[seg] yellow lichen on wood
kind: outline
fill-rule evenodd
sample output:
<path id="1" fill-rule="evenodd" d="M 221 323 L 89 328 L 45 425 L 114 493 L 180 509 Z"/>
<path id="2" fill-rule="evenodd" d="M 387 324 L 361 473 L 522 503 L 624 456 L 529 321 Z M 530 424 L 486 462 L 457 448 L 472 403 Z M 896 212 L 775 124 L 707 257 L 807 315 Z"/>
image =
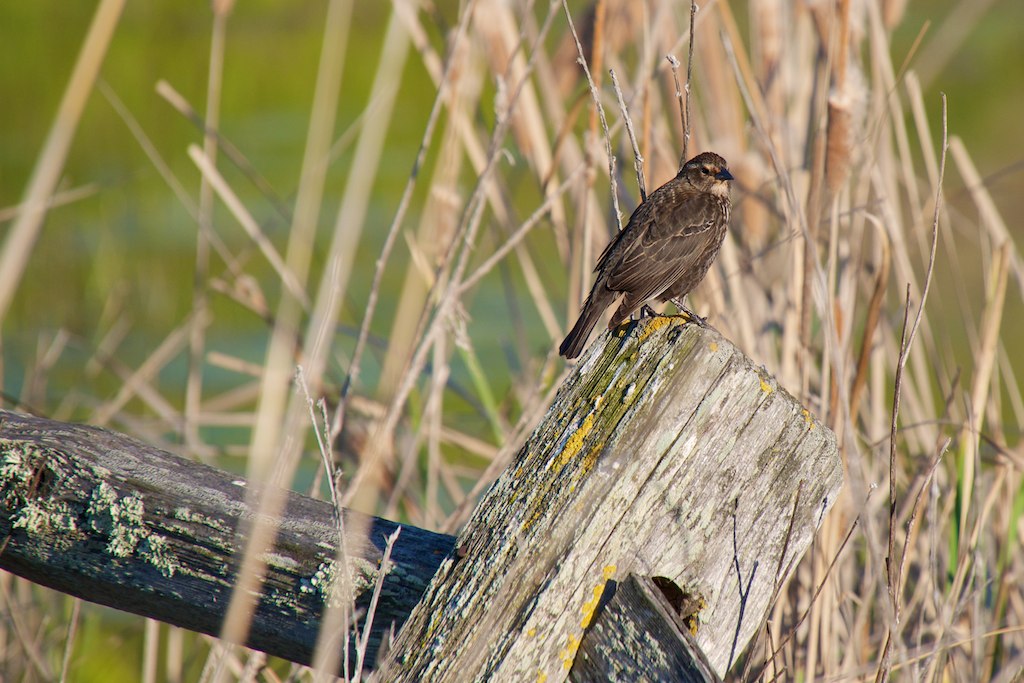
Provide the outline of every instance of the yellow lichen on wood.
<path id="1" fill-rule="evenodd" d="M 657 331 L 667 326 L 685 324 L 686 320 L 685 316 L 657 316 L 649 320 L 651 321 L 639 329 L 638 341 L 641 343 L 646 339 Z"/>
<path id="2" fill-rule="evenodd" d="M 615 573 L 616 569 L 616 565 L 607 565 L 603 571 L 603 577 L 601 583 L 593 588 L 593 596 L 590 600 L 586 601 L 581 609 L 582 615 L 581 628 L 585 629 L 588 628 L 595 614 L 608 581 Z"/>
<path id="3" fill-rule="evenodd" d="M 560 655 L 564 670 L 570 670 L 575 660 L 575 657 L 580 645 L 580 638 L 575 634 L 568 634 L 566 647 L 560 651 Z"/>
<path id="4" fill-rule="evenodd" d="M 699 617 L 700 611 L 704 610 L 707 606 L 706 600 L 702 597 L 698 595 L 696 610 L 691 614 L 684 617 L 683 621 L 692 636 L 696 637 L 699 629 Z"/>
<path id="5" fill-rule="evenodd" d="M 581 606 L 581 617 L 580 628 L 584 631 L 590 626 L 600 604 L 607 583 L 615 574 L 618 566 L 610 564 L 605 566 L 602 571 L 602 577 L 599 583 L 592 588 L 592 597 Z M 581 634 L 570 633 L 567 637 L 565 646 L 559 653 L 565 670 L 571 669 L 581 642 Z"/>
<path id="6" fill-rule="evenodd" d="M 579 427 L 569 437 L 561 453 L 553 460 L 552 465 L 556 470 L 560 470 L 574 458 L 580 451 L 586 438 L 592 430 L 594 426 L 594 412 L 590 412 L 584 418 Z"/>

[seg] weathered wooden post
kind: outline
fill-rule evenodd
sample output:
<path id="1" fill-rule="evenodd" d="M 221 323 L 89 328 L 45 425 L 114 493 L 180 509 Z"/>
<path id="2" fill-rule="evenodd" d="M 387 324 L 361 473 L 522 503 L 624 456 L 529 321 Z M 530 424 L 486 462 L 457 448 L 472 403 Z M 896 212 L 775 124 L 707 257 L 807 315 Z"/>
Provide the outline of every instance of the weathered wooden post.
<path id="1" fill-rule="evenodd" d="M 608 587 L 628 575 L 668 578 L 698 605 L 696 640 L 715 672 L 722 676 L 762 623 L 773 594 L 806 549 L 843 483 L 834 435 L 716 331 L 683 324 L 683 318 L 656 317 L 617 330 L 606 344 L 595 342 L 515 461 L 489 490 L 458 538 L 456 554 L 442 565 L 392 647 L 379 675 L 382 680 L 419 681 L 556 681 L 566 679 Z"/>
<path id="2" fill-rule="evenodd" d="M 710 680 L 726 671 L 762 622 L 773 594 L 803 553 L 841 486 L 842 472 L 833 435 L 716 331 L 683 324 L 683 318 L 659 317 L 621 328 L 586 354 L 517 458 L 484 497 L 458 539 L 406 526 L 394 548 L 369 643 L 370 657 L 394 626 L 405 624 L 382 664 L 379 679 L 415 681 L 520 680 Z M 236 577 L 241 540 L 236 533 L 255 512 L 246 507 L 243 478 L 179 458 L 114 432 L 0 411 L 0 567 L 75 596 L 216 635 Z M 310 663 L 338 536 L 331 505 L 290 493 L 247 644 L 275 655 Z M 366 605 L 379 573 L 384 537 L 397 525 L 386 520 L 360 518 L 355 526 L 371 534 L 347 538 L 357 605 Z M 689 607 L 685 624 L 662 603 L 654 584 L 668 585 Z M 696 624 L 695 651 L 684 631 Z"/>

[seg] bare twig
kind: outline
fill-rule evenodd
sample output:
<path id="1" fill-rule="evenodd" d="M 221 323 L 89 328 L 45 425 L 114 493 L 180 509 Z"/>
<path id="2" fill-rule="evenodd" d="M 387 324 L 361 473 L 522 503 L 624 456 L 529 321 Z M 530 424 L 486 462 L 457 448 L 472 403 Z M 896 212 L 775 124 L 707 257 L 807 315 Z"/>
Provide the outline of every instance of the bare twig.
<path id="1" fill-rule="evenodd" d="M 609 130 L 598 90 L 591 75 L 577 32 L 567 5 L 566 0 L 562 0 L 562 4 L 569 27 L 577 48 L 577 61 L 583 69 L 587 79 L 595 106 L 602 126 L 608 159 L 609 175 L 613 208 L 617 229 L 621 227 L 621 219 L 622 215 L 619 207 L 615 166 L 616 161 L 612 149 Z"/>
<path id="2" fill-rule="evenodd" d="M 72 598 L 72 605 L 71 614 L 68 621 L 68 626 L 61 668 L 60 679 L 60 683 L 64 683 L 67 680 L 78 627 L 82 601 L 77 598 Z"/>
<path id="3" fill-rule="evenodd" d="M 499 248 L 493 253 L 467 277 L 463 280 L 458 289 L 458 296 L 465 294 L 492 270 L 494 266 L 510 253 L 543 218 L 548 215 L 555 200 L 560 199 L 571 187 L 581 173 L 585 171 L 585 164 L 582 164 L 570 173 L 556 190 L 549 193 L 544 202 L 512 234 L 507 237 Z"/>
<path id="4" fill-rule="evenodd" d="M 695 16 L 698 9 L 695 0 L 691 0 L 690 4 L 689 23 L 688 57 L 686 81 L 685 86 L 685 113 L 683 135 L 683 148 L 682 157 L 680 161 L 680 166 L 682 166 L 688 158 L 690 137 L 690 131 L 691 115 L 690 102 L 693 61 Z"/>
<path id="5" fill-rule="evenodd" d="M 174 109 L 197 128 L 205 137 L 209 136 L 217 141 L 217 148 L 246 178 L 274 208 L 279 217 L 286 221 L 292 221 L 292 212 L 289 206 L 269 182 L 239 148 L 220 131 L 210 126 L 182 94 L 166 81 L 160 79 L 155 86 L 155 91 Z"/>
<path id="6" fill-rule="evenodd" d="M 816 588 L 806 608 L 786 635 L 772 652 L 771 658 L 774 659 L 782 650 L 786 645 L 796 634 L 807 617 L 841 557 L 846 546 L 852 536 L 860 521 L 860 514 L 850 526 L 844 538 L 830 564 L 824 576 Z"/>
<path id="7" fill-rule="evenodd" d="M 464 37 L 473 10 L 472 1 L 463 11 L 463 19 L 458 26 L 450 53 L 434 101 L 414 163 L 376 264 L 373 278 L 358 336 L 331 430 L 332 438 L 336 438 L 342 429 L 352 387 L 359 377 L 362 358 L 369 335 L 369 329 L 375 313 L 384 272 L 409 206 L 423 162 L 430 147 L 435 129 L 448 94 L 448 86 L 452 70 L 458 64 L 455 58 L 457 45 Z M 404 3 L 394 3 L 395 11 L 408 11 Z"/>
<path id="8" fill-rule="evenodd" d="M 360 680 L 363 668 L 367 662 L 365 658 L 374 617 L 381 593 L 384 581 L 390 569 L 390 559 L 393 548 L 401 532 L 402 527 L 398 526 L 387 538 L 377 575 L 370 603 L 367 609 L 363 633 L 357 649 L 357 659 L 355 675 L 352 681 L 356 683 Z"/>
<path id="9" fill-rule="evenodd" d="M 917 311 L 913 325 L 907 338 L 907 348 L 912 344 L 915 338 L 923 316 L 924 307 L 930 290 L 934 270 L 937 247 L 939 218 L 941 213 L 942 203 L 942 191 L 948 142 L 947 101 L 944 91 L 941 95 L 942 107 L 942 145 L 932 224 L 932 239 L 927 268 L 919 307 Z M 907 357 L 903 356 L 901 363 L 905 365 Z"/>
<path id="10" fill-rule="evenodd" d="M 894 622 L 898 624 L 900 615 L 899 605 L 896 597 L 898 589 L 896 576 L 892 566 L 895 556 L 896 494 L 896 438 L 898 426 L 898 417 L 902 387 L 902 376 L 909 347 L 907 342 L 910 307 L 910 286 L 908 283 L 906 291 L 904 314 L 900 344 L 900 353 L 895 373 L 893 403 L 890 431 L 889 466 L 889 531 L 887 564 L 888 584 L 890 598 L 892 605 Z"/>
<path id="11" fill-rule="evenodd" d="M 932 244 L 920 303 L 912 326 L 907 330 L 910 305 L 910 284 L 907 285 L 905 311 L 899 357 L 895 369 L 894 391 L 890 431 L 889 466 L 890 491 L 888 552 L 886 561 L 887 581 L 892 613 L 875 682 L 884 683 L 888 680 L 891 670 L 891 645 L 896 630 L 899 626 L 901 606 L 899 596 L 901 591 L 900 570 L 894 565 L 896 536 L 896 439 L 903 375 L 910 349 L 921 321 L 933 274 L 937 247 L 939 217 L 941 208 L 942 189 L 948 140 L 946 96 L 942 93 L 942 115 L 943 133 L 939 172 L 932 226 Z"/>
<path id="12" fill-rule="evenodd" d="M 329 423 L 326 414 L 324 399 L 315 402 L 310 393 L 303 368 L 300 364 L 295 370 L 295 381 L 301 390 L 306 401 L 309 412 L 310 420 L 317 443 L 324 471 L 327 476 L 334 517 L 340 543 L 342 539 L 341 534 L 342 519 L 341 506 L 336 489 L 336 475 L 331 450 L 332 436 L 328 427 Z M 317 418 L 317 406 L 320 410 L 322 423 Z"/>
<path id="13" fill-rule="evenodd" d="M 309 309 L 310 301 L 299 279 L 292 268 L 287 265 L 276 248 L 263 231 L 258 223 L 238 196 L 223 177 L 212 162 L 197 145 L 189 145 L 188 152 L 190 157 L 216 192 L 222 201 L 256 245 L 276 272 L 289 292 L 300 304 L 305 309 Z"/>
<path id="14" fill-rule="evenodd" d="M 684 100 L 684 91 L 679 79 L 678 70 L 680 66 L 679 60 L 672 54 L 667 54 L 666 59 L 670 65 L 673 77 L 674 86 L 679 109 L 681 130 L 683 130 L 684 144 L 679 165 L 680 169 L 687 159 L 689 131 L 688 102 L 688 86 L 686 98 Z"/>
<path id="15" fill-rule="evenodd" d="M 614 69 L 610 69 L 610 73 L 614 91 L 615 91 L 626 129 L 632 146 L 634 157 L 634 165 L 637 177 L 639 191 L 642 202 L 646 200 L 647 196 L 645 185 L 643 167 L 644 159 L 641 154 L 631 119 Z"/>
<path id="16" fill-rule="evenodd" d="M 454 251 L 461 246 L 457 261 L 446 284 L 437 277 L 431 289 L 431 297 L 437 297 L 438 301 L 433 317 L 420 336 L 420 340 L 385 415 L 370 440 L 370 449 L 357 471 L 343 500 L 343 505 L 358 491 L 365 478 L 375 471 L 387 451 L 387 443 L 397 423 L 403 407 L 414 387 L 417 378 L 426 364 L 427 355 L 437 336 L 445 330 L 456 307 L 458 286 L 462 279 L 483 217 L 484 191 L 501 152 L 500 146 L 511 124 L 510 112 L 514 109 L 534 68 L 539 51 L 535 47 L 528 60 L 521 78 L 509 99 L 508 112 L 499 119 L 495 127 L 487 153 L 485 165 L 464 210 L 462 219 L 439 269 L 446 267 L 455 258 Z M 539 45 L 545 39 L 553 20 L 558 0 L 552 0 L 545 20 L 534 42 Z M 436 290 L 447 284 L 444 293 L 438 296 Z"/>

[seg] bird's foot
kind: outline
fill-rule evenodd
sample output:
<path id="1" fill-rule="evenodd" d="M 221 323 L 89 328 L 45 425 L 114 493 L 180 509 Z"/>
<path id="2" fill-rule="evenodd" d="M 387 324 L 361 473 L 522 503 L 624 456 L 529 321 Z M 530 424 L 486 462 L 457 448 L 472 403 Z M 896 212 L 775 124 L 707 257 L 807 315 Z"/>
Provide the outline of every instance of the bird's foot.
<path id="1" fill-rule="evenodd" d="M 641 319 L 645 317 L 657 317 L 658 314 L 648 305 L 644 304 L 639 311 L 639 316 Z"/>
<path id="2" fill-rule="evenodd" d="M 674 298 L 670 300 L 679 310 L 682 313 L 692 322 L 703 328 L 707 328 L 707 318 L 699 315 L 695 313 L 687 307 L 685 305 L 682 299 Z"/>

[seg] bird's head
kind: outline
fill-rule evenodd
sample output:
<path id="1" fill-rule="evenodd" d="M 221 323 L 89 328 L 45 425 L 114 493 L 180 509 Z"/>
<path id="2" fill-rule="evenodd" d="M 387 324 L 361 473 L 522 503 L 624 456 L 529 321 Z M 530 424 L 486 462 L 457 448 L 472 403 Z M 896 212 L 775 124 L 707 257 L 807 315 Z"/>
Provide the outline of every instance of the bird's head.
<path id="1" fill-rule="evenodd" d="M 694 157 L 685 163 L 680 172 L 683 177 L 700 191 L 707 192 L 721 196 L 728 196 L 729 190 L 728 181 L 733 180 L 734 176 L 729 171 L 725 159 L 713 152 L 704 152 Z"/>

